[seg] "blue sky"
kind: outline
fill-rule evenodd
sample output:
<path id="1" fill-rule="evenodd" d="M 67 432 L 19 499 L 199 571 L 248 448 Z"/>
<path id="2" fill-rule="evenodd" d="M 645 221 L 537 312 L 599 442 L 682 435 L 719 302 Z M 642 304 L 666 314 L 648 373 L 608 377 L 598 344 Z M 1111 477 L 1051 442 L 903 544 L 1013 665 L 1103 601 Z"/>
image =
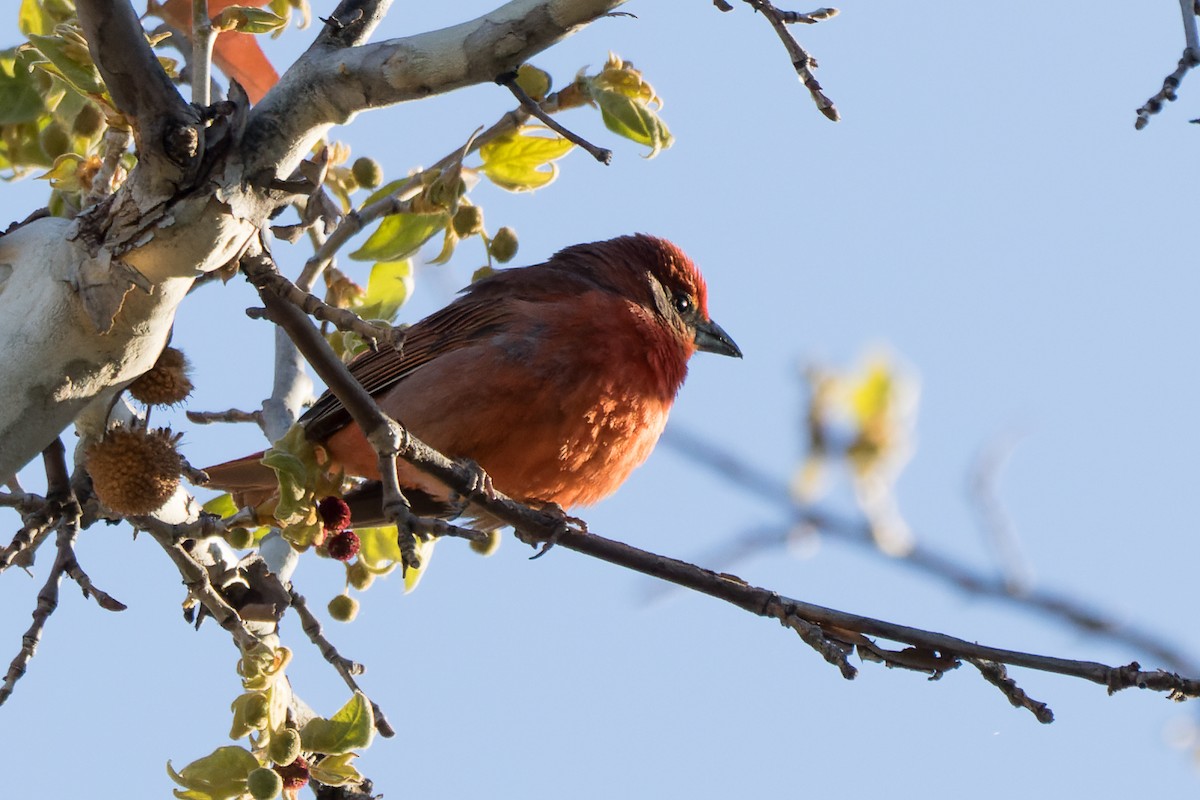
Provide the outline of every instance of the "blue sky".
<path id="1" fill-rule="evenodd" d="M 489 228 L 511 224 L 522 237 L 516 264 L 534 263 L 564 245 L 640 230 L 673 238 L 707 274 L 712 314 L 746 352 L 743 362 L 698 356 L 671 423 L 701 435 L 786 480 L 800 456 L 798 364 L 813 358 L 848 366 L 871 346 L 886 346 L 922 378 L 917 452 L 899 482 L 899 506 L 921 541 L 987 571 L 993 565 L 964 488 L 978 449 L 1016 431 L 1022 436 L 996 487 L 1041 587 L 1065 591 L 1200 657 L 1193 615 L 1197 545 L 1196 298 L 1194 192 L 1200 76 L 1143 132 L 1133 130 L 1134 113 L 1174 66 L 1183 43 L 1175 2 L 1151 4 L 1014 3 L 843 4 L 838 19 L 796 32 L 822 65 L 817 74 L 844 117 L 832 125 L 814 109 L 767 24 L 744 7 L 723 15 L 707 3 L 629 3 L 638 19 L 605 19 L 536 60 L 562 85 L 583 65 L 600 66 L 610 49 L 636 63 L 663 97 L 676 145 L 653 160 L 604 132 L 595 114 L 576 110 L 560 120 L 617 152 L 611 168 L 571 153 L 556 184 L 527 197 L 479 188 Z M 369 665 L 362 682 L 401 733 L 375 743 L 359 763 L 388 797 L 781 797 L 834 791 L 851 797 L 949 784 L 981 797 L 1194 793 L 1193 755 L 1170 744 L 1193 723 L 1195 709 L 1135 690 L 1115 696 L 1077 680 L 1013 670 L 1023 689 L 1052 706 L 1059 720 L 1043 727 L 964 667 L 938 682 L 868 664 L 848 683 L 789 632 L 713 600 L 678 591 L 648 604 L 649 581 L 565 551 L 529 563 L 527 550 L 510 540 L 489 560 L 451 541 L 439 547 L 423 585 L 406 597 L 394 577 L 369 589 L 357 622 L 327 629 L 343 653 Z M 166 759 L 178 767 L 226 742 L 236 652 L 216 625 L 193 633 L 179 618 L 180 580 L 154 543 L 120 528 L 92 528 L 78 550 L 95 582 L 131 606 L 119 616 L 102 612 L 67 584 L 37 656 L 0 716 L 11 794 L 74 797 L 64 764 L 98 797 L 167 797 Z M 815 552 L 765 551 L 730 568 L 745 579 L 801 599 L 1005 647 L 1118 664 L 1144 655 L 955 591 L 875 554 L 824 538 Z M 750 529 L 786 526 L 783 514 L 663 446 L 617 495 L 583 514 L 596 532 L 679 557 L 700 557 Z M 174 336 L 196 365 L 194 410 L 256 406 L 270 389 L 270 329 L 241 313 L 255 298 L 240 279 L 188 298 Z M 369 114 L 334 134 L 396 175 L 434 161 L 512 105 L 504 89 L 488 86 Z M 323 713 L 338 709 L 346 692 L 289 618 L 283 626 L 298 654 L 290 673 L 298 692 Z M 0 581 L 0 660 L 15 654 L 41 579 L 10 571 Z M 407 320 L 445 303 L 483 258 L 466 246 L 449 266 L 422 269 Z M 250 428 L 199 429 L 181 420 L 187 457 L 202 465 L 262 448 Z M 473 2 L 394 10 L 382 35 L 400 35 L 463 20 L 489 5 Z M 297 586 L 318 607 L 341 588 L 336 564 L 304 563 Z M 29 180 L 0 190 L 0 222 L 24 217 L 45 189 Z M 312 35 L 293 31 L 271 51 L 281 67 Z"/>

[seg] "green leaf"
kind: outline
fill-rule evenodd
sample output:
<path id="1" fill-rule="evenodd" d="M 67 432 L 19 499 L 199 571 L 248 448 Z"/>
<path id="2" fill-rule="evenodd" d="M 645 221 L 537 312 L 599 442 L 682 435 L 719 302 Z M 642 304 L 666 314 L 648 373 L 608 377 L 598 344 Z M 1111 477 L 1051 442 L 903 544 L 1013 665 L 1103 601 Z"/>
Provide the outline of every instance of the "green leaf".
<path id="1" fill-rule="evenodd" d="M 633 141 L 651 147 L 651 152 L 647 157 L 652 157 L 672 144 L 673 138 L 665 125 L 654 111 L 638 98 L 628 96 L 620 92 L 605 90 L 592 90 L 592 97 L 600 108 L 603 121 L 609 130 Z"/>
<path id="2" fill-rule="evenodd" d="M 186 800 L 231 800 L 246 792 L 246 778 L 251 771 L 259 767 L 259 762 L 247 749 L 237 746 L 225 746 L 204 757 L 193 762 L 177 773 L 168 761 L 167 767 L 168 773 L 174 781 L 184 787 L 187 791 L 173 790 L 176 797 Z"/>
<path id="3" fill-rule="evenodd" d="M 413 282 L 411 261 L 406 259 L 398 261 L 382 261 L 374 265 L 369 276 L 366 292 L 355 306 L 356 312 L 365 319 L 379 319 L 393 322 L 401 306 L 406 302 L 412 291 Z"/>
<path id="4" fill-rule="evenodd" d="M 398 545 L 398 535 L 395 526 L 360 528 L 354 529 L 360 540 L 359 559 L 374 572 L 386 570 L 401 560 L 402 555 Z"/>
<path id="5" fill-rule="evenodd" d="M 89 95 L 102 95 L 105 91 L 105 87 L 101 78 L 86 49 L 76 42 L 69 42 L 58 36 L 31 35 L 29 39 L 49 62 L 52 67 L 48 71 L 61 77 L 76 90 Z M 47 67 L 43 64 L 38 66 Z"/>
<path id="6" fill-rule="evenodd" d="M 333 755 L 348 753 L 356 748 L 367 748 L 373 739 L 375 731 L 372 707 L 366 696 L 361 692 L 355 692 L 351 699 L 330 719 L 313 718 L 303 727 L 301 734 L 303 750 L 317 753 Z"/>
<path id="7" fill-rule="evenodd" d="M 429 214 L 401 213 L 385 217 L 380 225 L 361 248 L 350 254 L 350 258 L 363 261 L 398 261 L 410 257 L 427 241 L 448 225 L 451 216 L 447 213 Z"/>
<path id="8" fill-rule="evenodd" d="M 47 34 L 51 32 L 57 20 L 42 7 L 42 3 L 37 0 L 22 0 L 18 16 L 18 26 L 21 33 L 27 36 Z"/>
<path id="9" fill-rule="evenodd" d="M 15 49 L 0 50 L 0 125 L 18 124 L 35 120 L 46 110 L 33 74 L 17 65 Z"/>
<path id="10" fill-rule="evenodd" d="M 350 762 L 357 757 L 357 753 L 344 753 L 326 757 L 319 762 L 310 765 L 310 774 L 313 779 L 327 786 L 335 787 L 358 783 L 362 782 L 362 776 Z"/>
<path id="11" fill-rule="evenodd" d="M 230 493 L 226 493 L 217 496 L 204 503 L 202 507 L 204 511 L 224 518 L 234 515 L 239 510 Z"/>
<path id="12" fill-rule="evenodd" d="M 235 31 L 248 34 L 260 34 L 274 32 L 286 26 L 287 20 L 271 11 L 266 9 L 241 6 L 231 6 L 224 9 L 212 20 L 214 30 L 222 32 L 227 31 Z"/>
<path id="13" fill-rule="evenodd" d="M 548 129 L 526 126 L 513 133 L 498 138 L 482 146 L 479 152 L 483 160 L 482 169 L 485 175 L 500 187 L 510 191 L 530 191 L 549 184 L 557 177 L 557 167 L 553 162 L 567 154 L 574 146 L 571 142 L 556 135 L 551 137 L 531 135 L 527 132 Z"/>

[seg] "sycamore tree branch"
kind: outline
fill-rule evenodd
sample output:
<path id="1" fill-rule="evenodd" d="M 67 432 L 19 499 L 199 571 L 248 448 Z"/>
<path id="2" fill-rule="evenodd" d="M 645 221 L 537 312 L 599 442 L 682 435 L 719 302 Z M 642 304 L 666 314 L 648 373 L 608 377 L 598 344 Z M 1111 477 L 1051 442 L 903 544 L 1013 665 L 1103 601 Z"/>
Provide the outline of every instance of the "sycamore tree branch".
<path id="1" fill-rule="evenodd" d="M 201 154 L 200 114 L 184 100 L 163 70 L 145 36 L 140 20 L 127 0 L 77 0 L 77 12 L 94 61 L 116 106 L 129 118 L 138 134 L 139 157 L 143 163 L 153 163 L 163 182 L 178 182 L 195 168 Z"/>
<path id="2" fill-rule="evenodd" d="M 1185 76 L 1195 67 L 1200 64 L 1200 32 L 1197 25 L 1197 15 L 1200 11 L 1197 0 L 1179 0 L 1185 37 L 1185 46 L 1175 70 L 1165 78 L 1161 89 L 1136 111 L 1135 129 L 1140 130 L 1149 124 L 1151 116 L 1160 112 L 1166 102 L 1174 102 L 1177 98 L 1177 91 Z"/>
<path id="3" fill-rule="evenodd" d="M 1007 578 L 971 566 L 918 540 L 907 554 L 901 557 L 887 556 L 889 562 L 943 582 L 968 595 L 1000 601 L 1071 627 L 1087 635 L 1128 646 L 1172 670 L 1190 674 L 1200 672 L 1200 665 L 1172 644 L 1137 628 L 1075 597 L 1046 588 L 1015 587 Z M 680 452 L 693 462 L 714 472 L 723 480 L 775 506 L 790 517 L 790 524 L 781 528 L 773 526 L 747 535 L 716 560 L 719 565 L 728 564 L 735 559 L 785 545 L 796 529 L 809 529 L 851 544 L 859 545 L 879 555 L 868 524 L 834 514 L 796 501 L 786 485 L 738 456 L 673 425 L 665 433 L 661 443 Z"/>
<path id="4" fill-rule="evenodd" d="M 796 632 L 849 679 L 857 673 L 846 657 L 855 648 L 863 659 L 919 671 L 938 677 L 968 659 L 1016 705 L 1028 709 L 1043 723 L 1052 720 L 1052 713 L 1040 702 L 1032 700 L 1004 673 L 988 664 L 1004 664 L 1081 678 L 1107 686 L 1110 693 L 1133 686 L 1169 693 L 1172 698 L 1200 697 L 1200 681 L 1161 670 L 1145 671 L 1135 662 L 1121 667 L 1021 652 L 980 644 L 939 633 L 836 610 L 790 598 L 735 577 L 589 533 L 579 522 L 556 511 L 533 509 L 498 492 L 476 466 L 455 462 L 428 446 L 382 412 L 368 393 L 354 380 L 299 308 L 262 286 L 259 291 L 268 308 L 268 318 L 287 329 L 297 346 L 342 402 L 376 448 L 384 481 L 385 511 L 400 527 L 402 546 L 418 530 L 405 506 L 391 458 L 401 458 L 439 480 L 476 508 L 513 527 L 523 541 L 573 550 L 725 601 L 757 615 L 772 618 Z M 242 260 L 250 279 L 258 285 L 269 260 L 256 264 Z M 903 651 L 889 651 L 868 638 L 874 636 L 909 646 Z M 402 514 L 388 506 L 400 502 Z"/>
<path id="5" fill-rule="evenodd" d="M 249 176 L 267 172 L 284 178 L 310 147 L 331 125 L 347 123 L 358 112 L 439 94 L 473 84 L 490 82 L 622 4 L 623 0 L 512 0 L 484 16 L 449 28 L 371 44 L 341 48 L 312 47 L 285 72 L 280 81 L 250 114 L 244 141 Z"/>

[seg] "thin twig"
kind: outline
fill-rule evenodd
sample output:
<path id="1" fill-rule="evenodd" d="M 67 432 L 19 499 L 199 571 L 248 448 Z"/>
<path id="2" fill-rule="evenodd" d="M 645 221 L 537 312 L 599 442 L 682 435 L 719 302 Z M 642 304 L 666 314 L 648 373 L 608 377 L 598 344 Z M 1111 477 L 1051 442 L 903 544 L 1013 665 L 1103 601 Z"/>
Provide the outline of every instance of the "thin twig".
<path id="1" fill-rule="evenodd" d="M 1177 98 L 1177 91 L 1183 79 L 1189 71 L 1200 63 L 1200 33 L 1197 28 L 1197 9 L 1195 0 L 1179 0 L 1185 37 L 1185 47 L 1175 70 L 1164 79 L 1162 88 L 1137 111 L 1135 129 L 1141 130 L 1149 124 L 1151 116 L 1160 112 L 1166 102 L 1174 102 Z"/>
<path id="2" fill-rule="evenodd" d="M 183 578 L 190 596 L 200 603 L 208 614 L 225 630 L 230 633 L 236 645 L 244 652 L 249 652 L 265 643 L 248 628 L 237 611 L 214 587 L 207 572 L 184 547 L 181 539 L 177 538 L 175 527 L 151 518 L 138 517 L 128 519 L 131 524 L 148 532 L 170 557 Z"/>
<path id="3" fill-rule="evenodd" d="M 1019 595 L 1027 591 L 1032 585 L 1032 571 L 1022 549 L 1011 520 L 997 494 L 996 483 L 998 473 L 1011 455 L 1017 439 L 1010 436 L 981 450 L 970 470 L 968 482 L 968 490 L 980 520 L 980 524 L 1000 568 L 1002 578 L 1012 594 Z"/>
<path id="4" fill-rule="evenodd" d="M 216 36 L 209 13 L 208 0 L 192 0 L 192 50 L 190 67 L 191 71 L 192 102 L 202 107 L 207 107 L 211 102 L 210 88 L 211 84 L 211 68 Z"/>
<path id="5" fill-rule="evenodd" d="M 116 180 L 122 157 L 133 143 L 132 133 L 128 128 L 110 126 L 105 129 L 102 148 L 103 157 L 99 168 L 91 181 L 91 188 L 84 202 L 88 205 L 95 203 L 112 194 L 116 187 Z"/>
<path id="6" fill-rule="evenodd" d="M 398 483 L 395 459 L 411 437 L 399 424 L 382 412 L 371 396 L 353 377 L 317 329 L 299 308 L 269 288 L 269 275 L 278 271 L 269 255 L 260 252 L 243 256 L 242 267 L 249 280 L 256 286 L 267 310 L 266 317 L 284 329 L 316 372 L 347 409 L 354 421 L 364 432 L 367 440 L 377 454 L 383 492 L 383 510 L 387 518 L 397 525 L 403 566 L 407 569 L 420 567 L 413 537 L 424 534 L 433 535 L 440 521 L 425 519 L 412 514 Z"/>
<path id="7" fill-rule="evenodd" d="M 248 412 L 237 409 L 229 409 L 225 411 L 216 412 L 186 411 L 186 417 L 193 423 L 203 425 L 215 423 L 251 423 L 260 424 L 262 412 L 258 411 Z"/>
<path id="8" fill-rule="evenodd" d="M 815 61 L 793 36 L 787 28 L 788 22 L 804 22 L 813 23 L 833 16 L 832 9 L 822 9 L 810 15 L 797 14 L 780 10 L 767 0 L 744 0 L 753 8 L 764 15 L 785 47 L 800 80 L 809 91 L 819 111 L 831 121 L 837 121 L 841 118 L 832 100 L 826 96 L 812 71 L 817 66 Z M 719 5 L 720 10 L 728 10 Z"/>
<path id="9" fill-rule="evenodd" d="M 58 522 L 58 555 L 37 598 L 37 603 L 32 613 L 33 621 L 23 636 L 21 649 L 11 663 L 0 688 L 0 706 L 12 693 L 18 680 L 25 674 L 28 664 L 35 654 L 48 619 L 56 609 L 58 604 L 59 588 L 69 560 L 73 560 L 73 544 L 78 531 L 78 505 L 70 504 L 72 512 L 68 510 Z"/>
<path id="10" fill-rule="evenodd" d="M 516 72 L 509 72 L 496 78 L 496 82 L 508 88 L 524 109 L 562 137 L 585 150 L 601 163 L 610 166 L 614 153 L 608 149 L 599 147 L 561 125 L 542 109 L 538 102 L 528 95 L 522 87 L 517 83 Z"/>
<path id="11" fill-rule="evenodd" d="M 357 333 L 374 347 L 384 345 L 400 350 L 404 339 L 404 331 L 389 325 L 365 321 L 352 311 L 327 304 L 314 295 L 299 288 L 277 270 L 273 269 L 263 272 L 258 279 L 260 290 L 266 288 L 287 300 L 314 318 L 331 323 L 340 330 Z"/>
<path id="12" fill-rule="evenodd" d="M 997 687 L 1008 699 L 1014 707 L 1028 709 L 1042 724 L 1048 724 L 1054 721 L 1054 713 L 1046 704 L 1031 698 L 1008 676 L 1004 665 L 996 662 L 977 658 L 965 659 L 977 668 L 986 681 Z"/>
<path id="13" fill-rule="evenodd" d="M 364 693 L 354 678 L 366 671 L 362 665 L 340 655 L 336 648 L 323 634 L 320 623 L 308 607 L 304 597 L 288 587 L 291 605 L 299 617 L 303 631 L 318 649 L 322 656 L 338 673 L 351 691 Z M 382 710 L 374 700 L 370 700 L 374 714 L 375 726 L 381 735 L 389 738 L 395 735 L 395 731 L 386 718 Z"/>
<path id="14" fill-rule="evenodd" d="M 902 565 L 944 582 L 967 594 L 1007 602 L 1022 610 L 1039 613 L 1091 635 L 1129 646 L 1174 670 L 1185 673 L 1200 673 L 1200 666 L 1170 643 L 1132 627 L 1076 598 L 1046 589 L 1030 589 L 1017 594 L 1007 582 L 940 552 L 918 539 L 909 553 L 902 557 L 888 557 L 889 563 Z M 818 531 L 842 541 L 861 546 L 877 553 L 869 527 L 861 522 L 798 503 L 783 483 L 733 453 L 672 425 L 661 439 L 663 444 L 684 454 L 694 463 L 711 469 L 726 481 L 769 503 L 790 516 L 791 521 L 777 528 L 773 536 L 761 528 L 746 537 L 760 549 L 769 543 L 779 546 L 786 545 L 797 526 Z"/>
<path id="15" fill-rule="evenodd" d="M 532 115 L 523 107 L 508 112 L 490 127 L 472 138 L 465 148 L 459 148 L 443 157 L 428 168 L 411 176 L 390 195 L 362 209 L 350 212 L 317 248 L 307 261 L 296 284 L 304 290 L 310 290 L 321 273 L 332 261 L 335 255 L 355 234 L 380 217 L 409 210 L 411 206 L 406 204 L 424 187 L 426 176 L 439 174 L 489 142 L 514 131 L 527 122 Z M 586 99 L 573 84 L 550 95 L 538 105 L 544 112 L 551 114 L 584 104 Z"/>

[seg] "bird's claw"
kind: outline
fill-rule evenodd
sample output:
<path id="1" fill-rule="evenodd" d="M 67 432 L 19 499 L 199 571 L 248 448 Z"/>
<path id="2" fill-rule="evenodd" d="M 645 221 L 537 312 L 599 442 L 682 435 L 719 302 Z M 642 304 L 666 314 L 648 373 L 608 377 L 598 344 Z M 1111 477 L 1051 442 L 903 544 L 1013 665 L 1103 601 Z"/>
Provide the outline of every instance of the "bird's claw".
<path id="1" fill-rule="evenodd" d="M 529 558 L 532 560 L 538 559 L 547 553 L 551 548 L 555 546 L 563 535 L 571 532 L 588 533 L 588 527 L 584 520 L 567 514 L 563 508 L 556 503 L 546 503 L 539 510 L 557 519 L 557 523 L 553 532 L 542 544 L 538 552 Z"/>

